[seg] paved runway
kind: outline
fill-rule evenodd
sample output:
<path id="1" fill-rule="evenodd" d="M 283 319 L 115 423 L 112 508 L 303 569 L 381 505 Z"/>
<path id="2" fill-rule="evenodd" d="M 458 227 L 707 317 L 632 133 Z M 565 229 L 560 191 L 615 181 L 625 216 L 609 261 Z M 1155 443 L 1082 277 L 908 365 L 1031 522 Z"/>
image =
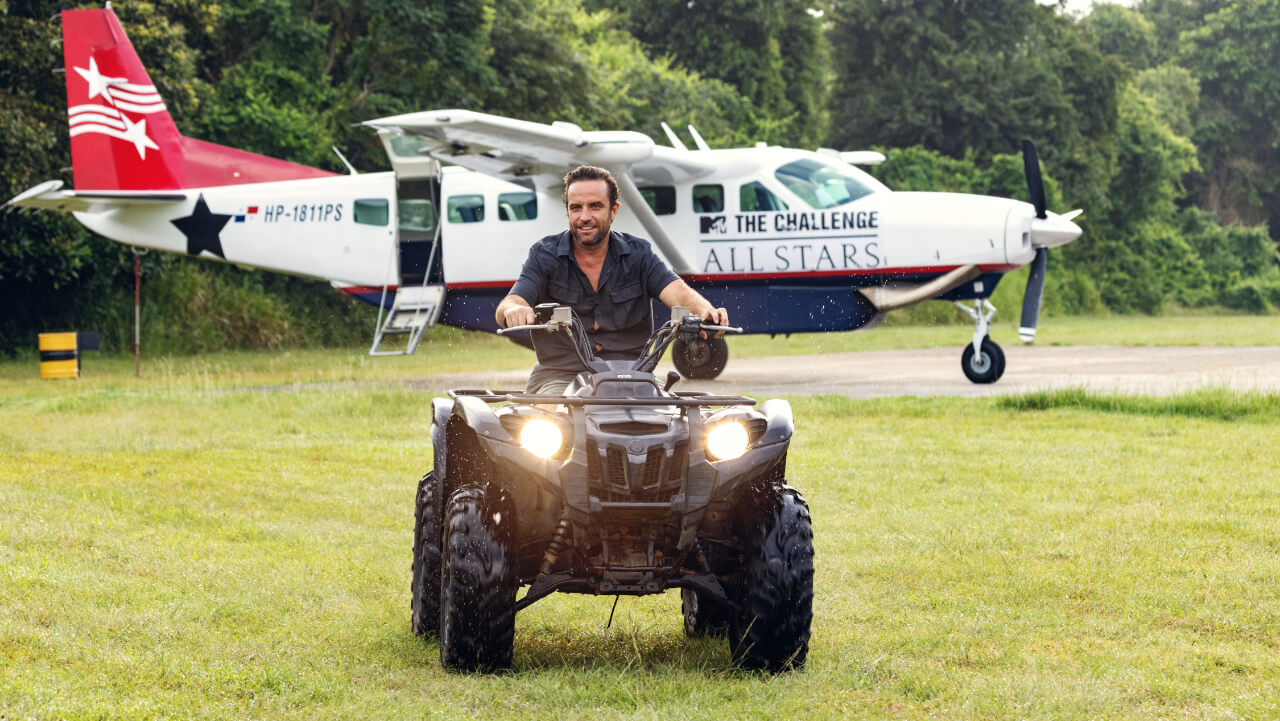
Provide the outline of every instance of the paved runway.
<path id="1" fill-rule="evenodd" d="M 967 381 L 960 368 L 960 348 L 864 352 L 801 356 L 776 356 L 730 360 L 727 370 L 715 381 L 682 381 L 676 388 L 763 396 L 837 394 L 853 397 L 914 396 L 981 396 L 1069 388 L 1085 388 L 1093 391 L 1165 395 L 1209 387 L 1280 392 L 1280 347 L 1207 347 L 1023 346 L 1006 346 L 1006 374 L 995 384 L 977 385 Z M 434 376 L 409 381 L 410 386 L 426 389 L 455 388 L 522 388 L 528 372 L 508 371 Z M 659 378 L 671 366 L 659 366 Z"/>

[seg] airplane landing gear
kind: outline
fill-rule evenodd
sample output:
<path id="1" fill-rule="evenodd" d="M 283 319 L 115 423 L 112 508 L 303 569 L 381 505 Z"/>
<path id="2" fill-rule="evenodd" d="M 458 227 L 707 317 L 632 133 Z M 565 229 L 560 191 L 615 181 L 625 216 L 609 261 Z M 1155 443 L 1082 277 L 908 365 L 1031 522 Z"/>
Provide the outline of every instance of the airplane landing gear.
<path id="1" fill-rule="evenodd" d="M 966 346 L 962 355 L 962 369 L 966 377 L 972 382 L 982 384 L 993 383 L 1001 377 L 1005 369 L 1005 356 L 1000 346 L 990 339 L 988 334 L 991 319 L 997 309 L 986 299 L 975 299 L 973 309 L 957 301 L 955 305 L 975 319 L 975 329 L 972 343 Z"/>
<path id="2" fill-rule="evenodd" d="M 692 379 L 714 379 L 723 371 L 728 359 L 728 351 L 727 344 L 723 338 L 695 338 L 689 341 L 677 340 L 672 344 L 672 361 L 682 376 Z"/>

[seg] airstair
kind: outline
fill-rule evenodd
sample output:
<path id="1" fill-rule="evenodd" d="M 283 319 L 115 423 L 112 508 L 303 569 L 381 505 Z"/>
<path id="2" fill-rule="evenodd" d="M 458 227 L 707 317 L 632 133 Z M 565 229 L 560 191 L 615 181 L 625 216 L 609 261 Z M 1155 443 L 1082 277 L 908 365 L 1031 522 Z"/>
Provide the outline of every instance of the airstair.
<path id="1" fill-rule="evenodd" d="M 396 291 L 390 309 L 384 311 L 386 291 L 384 287 L 382 300 L 379 305 L 379 315 L 376 332 L 369 354 L 371 356 L 408 355 L 415 351 L 425 331 L 436 324 L 442 312 L 445 293 L 444 284 L 425 284 L 403 287 Z M 408 335 L 407 342 L 402 350 L 383 350 L 382 343 L 390 335 Z"/>

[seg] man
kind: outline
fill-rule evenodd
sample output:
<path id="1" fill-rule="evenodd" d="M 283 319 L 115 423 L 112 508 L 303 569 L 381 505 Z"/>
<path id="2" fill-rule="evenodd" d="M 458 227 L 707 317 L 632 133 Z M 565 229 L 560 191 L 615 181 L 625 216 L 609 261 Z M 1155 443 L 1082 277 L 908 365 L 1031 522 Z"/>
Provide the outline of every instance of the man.
<path id="1" fill-rule="evenodd" d="M 611 225 L 620 208 L 617 183 L 606 169 L 583 165 L 566 174 L 564 199 L 570 230 L 541 239 L 531 249 L 517 282 L 496 309 L 496 321 L 503 328 L 535 323 L 533 305 L 550 302 L 571 306 L 586 326 L 597 355 L 606 360 L 636 359 L 652 331 L 651 298 L 655 296 L 669 307 L 684 306 L 709 324 L 728 325 L 727 309 L 716 308 L 672 272 L 653 252 L 647 240 L 611 230 Z M 566 336 L 534 333 L 533 338 L 538 360 L 526 387 L 529 392 L 561 395 L 576 375 L 585 370 Z"/>

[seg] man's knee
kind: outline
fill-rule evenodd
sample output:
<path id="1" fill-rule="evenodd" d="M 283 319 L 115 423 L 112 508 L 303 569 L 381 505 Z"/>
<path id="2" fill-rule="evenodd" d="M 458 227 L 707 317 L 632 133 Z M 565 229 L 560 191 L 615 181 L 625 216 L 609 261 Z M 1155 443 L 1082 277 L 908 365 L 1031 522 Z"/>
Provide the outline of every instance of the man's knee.
<path id="1" fill-rule="evenodd" d="M 553 379 L 542 384 L 534 393 L 541 395 L 554 395 L 563 396 L 571 381 L 562 379 Z"/>

